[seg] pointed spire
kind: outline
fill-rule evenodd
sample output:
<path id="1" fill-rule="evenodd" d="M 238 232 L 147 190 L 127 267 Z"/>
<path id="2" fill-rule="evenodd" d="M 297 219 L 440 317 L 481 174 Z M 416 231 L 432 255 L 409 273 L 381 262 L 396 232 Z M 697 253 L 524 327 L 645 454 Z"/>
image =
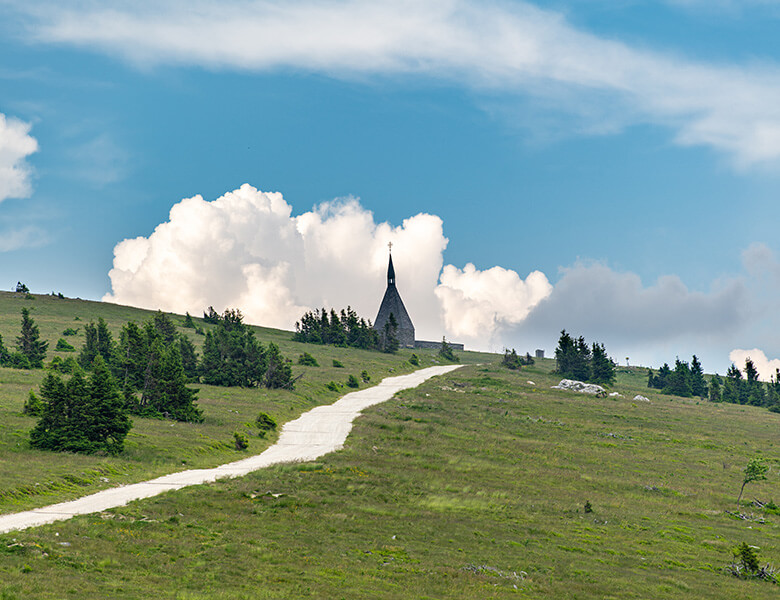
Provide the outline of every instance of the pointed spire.
<path id="1" fill-rule="evenodd" d="M 388 281 L 388 286 L 395 286 L 395 273 L 391 253 L 389 257 L 389 262 L 387 275 Z"/>

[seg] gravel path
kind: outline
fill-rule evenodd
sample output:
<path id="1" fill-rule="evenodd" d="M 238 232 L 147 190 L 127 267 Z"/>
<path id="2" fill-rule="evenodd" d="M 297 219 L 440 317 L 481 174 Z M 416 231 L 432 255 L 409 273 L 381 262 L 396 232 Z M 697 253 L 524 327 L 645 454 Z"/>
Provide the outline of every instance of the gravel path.
<path id="1" fill-rule="evenodd" d="M 310 461 L 342 447 L 351 429 L 353 420 L 366 408 L 390 399 L 397 391 L 415 387 L 430 378 L 457 369 L 459 364 L 426 368 L 407 375 L 386 378 L 376 386 L 347 394 L 331 405 L 319 406 L 284 425 L 277 443 L 258 455 L 209 469 L 186 470 L 147 481 L 108 489 L 74 500 L 19 513 L 0 515 L 0 534 L 68 519 L 76 515 L 89 514 L 124 505 L 131 501 L 150 497 L 169 491 L 189 486 L 212 482 L 218 479 L 238 477 L 268 466 L 281 463 Z"/>

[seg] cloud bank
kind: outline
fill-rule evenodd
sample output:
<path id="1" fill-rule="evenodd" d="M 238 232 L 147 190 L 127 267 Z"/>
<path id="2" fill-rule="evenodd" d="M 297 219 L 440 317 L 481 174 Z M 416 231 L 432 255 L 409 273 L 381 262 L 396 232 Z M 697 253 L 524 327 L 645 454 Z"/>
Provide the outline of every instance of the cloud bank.
<path id="1" fill-rule="evenodd" d="M 30 124 L 8 117 L 0 112 L 0 202 L 8 198 L 23 198 L 31 195 L 31 169 L 25 161 L 26 157 L 37 151 L 38 147 L 37 141 L 29 135 Z"/>
<path id="2" fill-rule="evenodd" d="M 572 26 L 561 13 L 538 8 L 528 2 L 478 2 L 474 0 L 436 0 L 421 3 L 409 0 L 337 1 L 302 0 L 297 2 L 236 0 L 216 4 L 205 1 L 112 2 L 110 6 L 84 0 L 70 3 L 11 3 L 25 19 L 28 40 L 72 45 L 114 55 L 145 68 L 161 65 L 198 66 L 210 69 L 265 71 L 291 69 L 352 78 L 409 75 L 442 80 L 501 97 L 512 105 L 519 95 L 534 98 L 549 109 L 595 121 L 585 129 L 602 134 L 630 124 L 649 123 L 670 127 L 678 144 L 704 146 L 725 152 L 741 165 L 780 160 L 780 69 L 774 63 L 712 64 L 604 38 Z"/>
<path id="3" fill-rule="evenodd" d="M 229 307 L 239 307 L 251 323 L 290 329 L 306 309 L 353 306 L 363 317 L 374 318 L 385 289 L 388 245 L 392 241 L 397 283 L 413 319 L 420 339 L 436 339 L 445 333 L 466 335 L 470 341 L 483 342 L 505 322 L 516 322 L 550 287 L 541 273 L 532 274 L 525 282 L 515 273 L 497 267 L 481 273 L 469 264 L 463 271 L 447 265 L 441 286 L 438 281 L 443 265 L 443 252 L 447 244 L 440 217 L 422 213 L 404 220 L 400 228 L 374 221 L 373 215 L 352 198 L 323 204 L 296 217 L 280 193 L 264 193 L 246 184 L 210 203 L 200 196 L 184 199 L 171 209 L 168 221 L 159 225 L 150 236 L 124 240 L 115 246 L 113 267 L 109 274 L 112 290 L 103 300 L 155 309 L 198 314 L 211 304 L 219 311 Z M 478 309 L 496 317 L 480 324 L 479 331 L 472 328 Z"/>
<path id="4" fill-rule="evenodd" d="M 542 272 L 534 271 L 524 278 L 512 270 L 498 265 L 483 271 L 468 263 L 462 268 L 444 264 L 443 255 L 448 243 L 440 217 L 423 213 L 405 219 L 399 227 L 379 222 L 353 198 L 334 200 L 295 217 L 292 206 L 278 193 L 262 192 L 247 184 L 210 202 L 197 195 L 174 204 L 167 219 L 147 237 L 128 238 L 116 245 L 110 277 L 112 290 L 103 300 L 124 304 L 198 315 L 210 305 L 221 311 L 229 307 L 241 308 L 250 323 L 290 329 L 307 309 L 353 306 L 361 316 L 374 319 L 385 288 L 388 246 L 392 241 L 398 286 L 421 339 L 438 339 L 443 335 L 472 349 L 499 351 L 510 346 L 525 352 L 538 347 L 553 351 L 561 328 L 605 344 L 613 356 L 631 356 L 645 364 L 656 364 L 693 353 L 723 365 L 734 332 L 742 332 L 751 314 L 748 290 L 741 278 L 727 281 L 706 292 L 689 290 L 676 276 L 667 276 L 646 287 L 635 273 L 619 273 L 602 264 L 581 262 L 562 270 L 560 280 L 553 286 Z M 707 354 L 715 347 L 719 355 Z"/>

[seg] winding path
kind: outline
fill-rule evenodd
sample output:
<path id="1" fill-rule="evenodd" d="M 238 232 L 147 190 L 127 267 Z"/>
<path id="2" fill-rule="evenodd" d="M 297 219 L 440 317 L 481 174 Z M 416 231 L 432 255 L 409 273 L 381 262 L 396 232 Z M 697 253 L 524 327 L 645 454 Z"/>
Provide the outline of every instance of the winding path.
<path id="1" fill-rule="evenodd" d="M 399 391 L 415 387 L 432 377 L 457 369 L 461 365 L 451 365 L 426 368 L 407 375 L 386 378 L 376 386 L 347 394 L 333 404 L 316 407 L 284 425 L 277 443 L 258 455 L 209 469 L 194 469 L 167 475 L 148 481 L 111 488 L 74 500 L 27 511 L 0 516 L 0 534 L 69 519 L 75 515 L 89 514 L 124 505 L 131 501 L 150 497 L 189 486 L 212 482 L 218 479 L 239 477 L 268 466 L 281 463 L 310 461 L 342 447 L 352 427 L 353 420 L 366 408 L 390 399 Z"/>

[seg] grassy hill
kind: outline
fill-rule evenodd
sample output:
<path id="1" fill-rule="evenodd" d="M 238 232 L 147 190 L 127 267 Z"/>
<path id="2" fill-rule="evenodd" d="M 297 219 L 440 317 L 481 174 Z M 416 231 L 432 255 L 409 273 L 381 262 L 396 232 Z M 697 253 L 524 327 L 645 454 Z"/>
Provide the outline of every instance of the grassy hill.
<path id="1" fill-rule="evenodd" d="M 413 352 L 404 350 L 395 355 L 350 349 L 309 345 L 291 341 L 291 332 L 255 327 L 256 336 L 265 344 L 273 340 L 295 364 L 301 352 L 308 351 L 318 360 L 320 367 L 293 366 L 294 375 L 303 375 L 293 391 L 231 388 L 199 385 L 198 405 L 204 409 L 205 423 L 193 424 L 133 417 L 134 426 L 125 442 L 126 451 L 118 457 L 57 454 L 30 449 L 26 440 L 36 419 L 22 414 L 22 407 L 31 389 L 37 390 L 45 372 L 41 370 L 0 369 L 0 512 L 5 513 L 41 506 L 76 497 L 118 484 L 140 481 L 184 468 L 212 467 L 242 457 L 234 449 L 233 432 L 242 431 L 250 438 L 249 452 L 258 453 L 275 441 L 275 435 L 259 439 L 253 420 L 261 410 L 270 413 L 280 425 L 319 404 L 331 403 L 348 390 L 332 391 L 325 386 L 330 380 L 343 385 L 351 373 L 357 376 L 366 369 L 373 385 L 388 375 L 409 372 L 415 368 L 407 361 Z M 64 358 L 78 354 L 52 351 L 65 328 L 77 329 L 79 334 L 65 337 L 78 351 L 84 343 L 84 324 L 104 317 L 116 340 L 123 325 L 131 319 L 140 324 L 149 318 L 154 312 L 104 303 L 44 296 L 0 292 L 0 332 L 6 345 L 11 349 L 20 329 L 21 308 L 29 308 L 43 339 L 49 341 L 48 363 L 55 355 Z M 422 366 L 431 366 L 436 359 L 435 351 L 417 351 Z M 187 328 L 178 327 L 200 349 L 204 337 Z M 172 314 L 173 321 L 181 326 L 184 317 Z M 480 360 L 479 354 L 470 354 L 465 360 Z M 208 330 L 209 325 L 196 318 L 197 324 Z M 344 365 L 340 368 L 333 367 L 334 360 Z"/>
<path id="2" fill-rule="evenodd" d="M 780 416 L 764 409 L 663 396 L 645 387 L 646 371 L 621 366 L 614 389 L 621 397 L 599 398 L 550 389 L 557 382 L 550 359 L 513 373 L 498 366 L 498 356 L 463 354 L 465 360 L 477 363 L 428 382 L 370 410 L 357 423 L 343 450 L 313 463 L 273 467 L 237 480 L 181 490 L 120 509 L 0 537 L 0 598 L 477 598 L 775 598 L 778 586 L 736 579 L 721 572 L 732 559 L 731 549 L 743 541 L 760 548 L 760 561 L 780 564 L 780 515 L 744 505 L 741 512 L 754 513 L 751 521 L 731 517 L 747 460 L 762 455 L 772 467 L 768 481 L 748 485 L 745 498 L 780 501 L 777 444 Z M 33 421 L 18 414 L 27 390 L 39 375 L 0 370 L 0 405 L 2 410 L 0 490 L 18 490 L 4 499 L 4 512 L 35 503 L 174 468 L 214 463 L 238 456 L 226 444 L 231 433 L 261 410 L 292 418 L 313 404 L 336 399 L 323 385 L 368 368 L 373 380 L 411 368 L 402 352 L 397 356 L 290 343 L 288 333 L 258 329 L 261 340 L 276 339 L 291 358 L 307 348 L 325 366 L 308 370 L 295 393 L 199 387 L 207 422 L 195 426 L 137 419 L 126 456 L 114 458 L 64 456 L 25 450 L 23 436 Z M 144 312 L 107 305 L 36 297 L 27 301 L 46 336 L 55 341 L 61 327 L 115 310 L 111 321 L 144 318 Z M 19 313 L 24 299 L 0 296 L 0 314 Z M 0 331 L 7 341 L 18 325 L 18 317 L 0 321 Z M 266 442 L 254 438 L 251 451 L 260 451 Z M 345 369 L 330 368 L 332 358 L 343 361 Z M 57 474 L 43 494 L 34 492 Z M 651 402 L 632 400 L 640 392 Z"/>

